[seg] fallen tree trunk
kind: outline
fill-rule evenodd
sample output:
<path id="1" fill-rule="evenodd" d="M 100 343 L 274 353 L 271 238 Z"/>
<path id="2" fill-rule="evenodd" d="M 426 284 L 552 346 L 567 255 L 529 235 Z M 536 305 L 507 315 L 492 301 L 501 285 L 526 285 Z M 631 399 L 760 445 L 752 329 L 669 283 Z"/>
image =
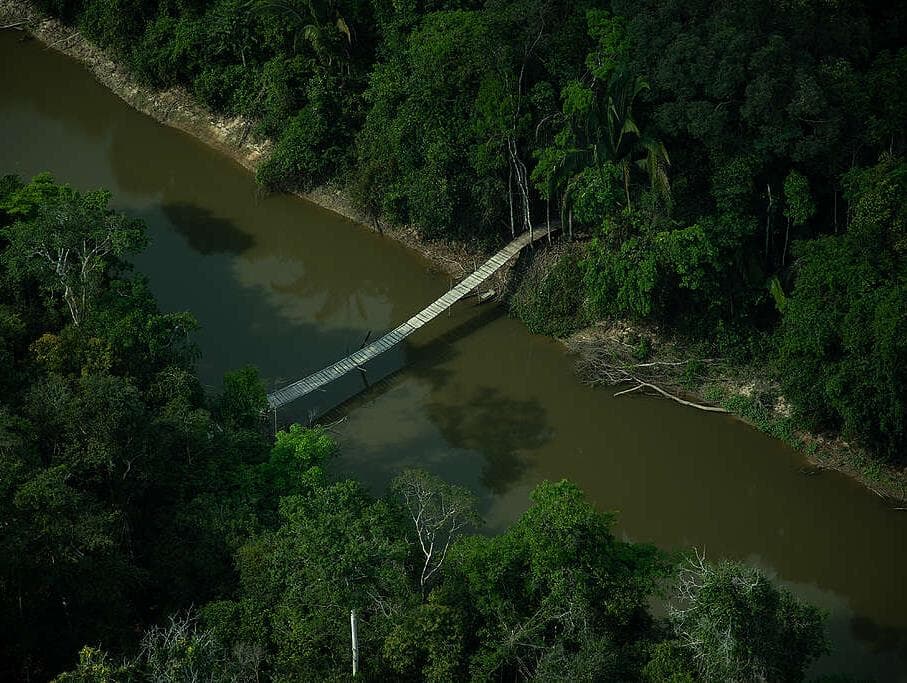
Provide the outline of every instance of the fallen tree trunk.
<path id="1" fill-rule="evenodd" d="M 705 364 L 719 362 L 717 358 L 701 358 L 681 360 L 672 357 L 642 361 L 634 356 L 635 351 L 632 346 L 619 339 L 610 339 L 591 344 L 586 343 L 572 344 L 571 349 L 579 355 L 578 370 L 588 384 L 613 386 L 632 385 L 614 393 L 615 397 L 646 390 L 685 406 L 709 412 L 729 413 L 723 408 L 689 400 L 663 387 L 679 386 L 683 385 L 683 373 L 687 372 L 691 364 Z"/>
<path id="2" fill-rule="evenodd" d="M 633 392 L 643 388 L 648 388 L 667 398 L 686 406 L 709 412 L 728 413 L 726 409 L 719 407 L 700 404 L 683 399 L 666 391 L 658 386 L 648 382 L 644 382 L 637 380 L 639 384 L 633 388 L 621 391 L 614 394 L 615 397 Z"/>

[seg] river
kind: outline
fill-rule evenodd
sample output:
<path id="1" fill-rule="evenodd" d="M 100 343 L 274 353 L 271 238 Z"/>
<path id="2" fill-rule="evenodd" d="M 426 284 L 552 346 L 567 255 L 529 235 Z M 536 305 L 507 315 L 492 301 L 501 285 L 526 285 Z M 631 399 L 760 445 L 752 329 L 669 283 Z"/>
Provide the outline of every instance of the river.
<path id="1" fill-rule="evenodd" d="M 500 530 L 527 508 L 529 491 L 542 479 L 572 478 L 600 508 L 618 512 L 617 534 L 628 539 L 653 542 L 667 549 L 699 547 L 712 559 L 735 558 L 757 565 L 803 597 L 827 610 L 833 650 L 813 670 L 907 682 L 907 515 L 836 472 L 813 473 L 798 453 L 730 417 L 704 413 L 663 400 L 637 396 L 612 398 L 610 390 L 585 387 L 574 376 L 573 361 L 556 341 L 530 334 L 497 304 L 460 303 L 368 368 L 369 388 L 324 416 L 343 448 L 334 470 L 363 479 L 378 493 L 403 466 L 420 466 L 479 492 L 488 529 Z M 153 243 L 135 264 L 148 278 L 163 310 L 191 310 L 200 322 L 201 378 L 216 387 L 224 371 L 252 363 L 273 386 L 321 368 L 412 315 L 450 286 L 450 280 L 424 259 L 396 243 L 317 206 L 291 197 L 262 195 L 244 168 L 191 138 L 134 111 L 96 82 L 82 66 L 13 32 L 0 32 L 0 172 L 29 176 L 45 170 L 81 189 L 103 187 L 112 191 L 115 206 L 146 221 Z M 362 387 L 364 379 L 355 373 L 305 405 L 291 406 L 279 419 L 303 419 Z"/>

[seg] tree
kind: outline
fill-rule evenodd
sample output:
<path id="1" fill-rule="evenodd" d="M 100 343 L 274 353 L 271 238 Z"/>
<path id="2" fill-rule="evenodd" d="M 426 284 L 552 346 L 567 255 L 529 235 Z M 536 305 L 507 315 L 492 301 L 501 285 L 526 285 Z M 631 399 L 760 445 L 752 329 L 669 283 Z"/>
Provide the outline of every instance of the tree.
<path id="1" fill-rule="evenodd" d="M 10 359 L 14 375 L 0 374 L 5 389 L 0 398 L 0 628 L 11 636 L 0 643 L 0 677 L 47 679 L 73 657 L 79 644 L 101 642 L 117 650 L 133 645 L 135 629 L 161 613 L 224 593 L 234 582 L 231 553 L 256 525 L 252 471 L 267 456 L 260 423 L 264 392 L 253 372 L 228 382 L 224 400 L 210 402 L 221 411 L 215 418 L 195 373 L 191 315 L 160 313 L 143 279 L 132 276 L 117 255 L 143 242 L 143 226 L 108 210 L 106 192 L 81 194 L 43 175 L 26 184 L 6 177 L 0 184 L 0 259 L 16 276 L 0 278 L 0 355 Z M 62 273 L 41 258 L 42 236 L 47 250 L 61 250 Z M 41 294 L 36 284 L 64 293 L 65 307 Z M 88 651 L 87 669 L 105 670 L 105 663 Z"/>
<path id="2" fill-rule="evenodd" d="M 118 662 L 105 651 L 97 648 L 83 647 L 79 654 L 79 662 L 75 670 L 61 674 L 54 679 L 54 683 L 117 683 L 121 681 L 144 680 L 172 683 L 187 681 L 208 681 L 212 683 L 250 683 L 258 681 L 262 655 L 258 650 L 239 648 L 229 651 L 218 641 L 210 630 L 200 626 L 197 612 L 187 611 L 171 615 L 167 626 L 152 626 L 142 635 L 139 653 L 135 656 Z"/>
<path id="3" fill-rule="evenodd" d="M 258 517 L 267 524 L 271 524 L 278 518 L 279 502 L 282 497 L 297 495 L 309 495 L 314 488 L 324 486 L 329 482 L 323 468 L 330 458 L 337 454 L 337 445 L 321 428 L 303 429 L 299 424 L 294 424 L 276 433 L 267 460 L 257 465 L 255 472 L 257 484 L 256 499 L 259 510 Z"/>
<path id="4" fill-rule="evenodd" d="M 439 478 L 421 470 L 406 469 L 391 483 L 391 490 L 398 500 L 404 505 L 412 520 L 418 545 L 424 558 L 419 575 L 419 582 L 424 596 L 428 581 L 443 565 L 450 547 L 462 534 L 464 529 L 479 524 L 479 519 L 475 511 L 475 497 L 466 489 L 448 484 Z"/>
<path id="5" fill-rule="evenodd" d="M 289 29 L 293 36 L 293 50 L 297 49 L 300 38 L 304 39 L 311 47 L 317 58 L 326 65 L 331 66 L 338 57 L 344 43 L 352 43 L 352 34 L 335 0 L 256 0 L 254 7 L 260 12 L 270 13 L 277 17 L 285 28 Z"/>
<path id="6" fill-rule="evenodd" d="M 603 11 L 591 10 L 587 13 L 588 31 L 597 44 L 595 49 L 586 56 L 586 63 L 592 76 L 591 84 L 577 79 L 568 82 L 561 92 L 564 127 L 554 138 L 554 146 L 538 153 L 539 163 L 533 173 L 544 196 L 562 195 L 562 214 L 571 206 L 577 180 L 586 168 L 602 169 L 607 163 L 618 169 L 623 181 L 625 206 L 628 211 L 632 207 L 630 191 L 632 169 L 637 168 L 647 173 L 651 189 L 667 202 L 671 196 L 666 169 L 670 162 L 665 145 L 647 130 L 642 129 L 634 113 L 634 105 L 641 94 L 651 87 L 641 75 L 631 73 L 623 63 L 629 48 L 624 21 Z"/>
<path id="7" fill-rule="evenodd" d="M 216 638 L 211 630 L 200 627 L 198 613 L 189 611 L 171 615 L 167 626 L 154 626 L 146 631 L 141 640 L 141 649 L 131 666 L 141 672 L 146 680 L 161 681 L 219 681 L 234 683 L 258 681 L 262 654 L 251 649 L 238 648 L 230 652 Z"/>
<path id="8" fill-rule="evenodd" d="M 652 189 L 657 191 L 667 200 L 670 190 L 666 169 L 670 162 L 664 144 L 647 132 L 641 132 L 633 113 L 633 105 L 637 97 L 650 86 L 641 76 L 632 76 L 624 71 L 618 71 L 613 74 L 609 83 L 604 115 L 598 114 L 600 129 L 604 134 L 604 144 L 593 145 L 593 155 L 596 160 L 606 158 L 622 170 L 627 207 L 631 207 L 630 194 L 630 178 L 631 164 L 647 173 Z"/>
<path id="9" fill-rule="evenodd" d="M 784 214 L 787 219 L 787 228 L 785 234 L 785 241 L 782 256 L 782 265 L 786 262 L 786 258 L 791 226 L 798 227 L 803 225 L 815 215 L 816 208 L 811 196 L 807 178 L 793 169 L 784 180 Z"/>
<path id="10" fill-rule="evenodd" d="M 614 517 L 595 511 L 575 485 L 564 481 L 558 483 L 542 482 L 532 494 L 533 506 L 500 537 L 467 537 L 453 547 L 444 585 L 438 589 L 437 599 L 463 606 L 470 636 L 470 674 L 475 678 L 532 678 L 540 668 L 549 670 L 569 653 L 606 647 L 613 655 L 604 658 L 608 667 L 599 673 L 602 677 L 623 680 L 635 678 L 638 665 L 635 643 L 648 637 L 652 623 L 645 603 L 668 567 L 664 557 L 654 547 L 618 542 L 609 531 Z"/>
<path id="11" fill-rule="evenodd" d="M 272 676 L 289 680 L 332 677 L 339 671 L 349 671 L 350 634 L 349 615 L 354 610 L 359 624 L 362 675 L 370 676 L 384 668 L 381 643 L 411 599 L 408 580 L 404 568 L 407 550 L 395 512 L 385 501 L 375 500 L 354 480 L 313 486 L 305 493 L 281 498 L 277 527 L 254 536 L 237 552 L 241 583 L 237 600 L 214 604 L 216 609 L 206 610 L 217 633 L 233 633 L 230 642 L 261 648 L 269 653 Z"/>
<path id="12" fill-rule="evenodd" d="M 874 168 L 853 170 L 844 183 L 853 214 L 846 234 L 794 243 L 796 281 L 787 301 L 778 334 L 780 370 L 785 392 L 799 418 L 812 428 L 842 429 L 846 435 L 860 439 L 884 457 L 900 459 L 904 452 L 907 417 L 907 374 L 907 297 L 907 223 L 902 198 L 907 190 L 907 166 L 901 159 L 885 156 Z"/>
<path id="13" fill-rule="evenodd" d="M 801 681 L 810 662 L 827 651 L 822 616 L 817 609 L 799 601 L 785 590 L 776 588 L 767 578 L 753 568 L 725 561 L 715 565 L 707 564 L 703 557 L 698 556 L 682 568 L 669 614 L 680 650 L 674 653 L 689 658 L 695 671 L 706 681 Z"/>
<path id="14" fill-rule="evenodd" d="M 32 187 L 26 186 L 13 195 L 11 212 L 14 216 L 23 212 L 31 216 L 26 220 L 18 220 L 1 232 L 9 243 L 3 255 L 3 263 L 14 277 L 34 277 L 46 291 L 60 294 L 68 308 L 74 324 L 79 325 L 100 291 L 108 269 L 117 264 L 116 260 L 143 247 L 146 241 L 141 223 L 108 209 L 110 194 L 104 191 L 81 193 L 65 185 L 57 187 L 52 197 L 38 206 L 29 206 Z M 41 175 L 32 180 L 32 185 L 44 186 L 53 181 L 49 175 Z"/>

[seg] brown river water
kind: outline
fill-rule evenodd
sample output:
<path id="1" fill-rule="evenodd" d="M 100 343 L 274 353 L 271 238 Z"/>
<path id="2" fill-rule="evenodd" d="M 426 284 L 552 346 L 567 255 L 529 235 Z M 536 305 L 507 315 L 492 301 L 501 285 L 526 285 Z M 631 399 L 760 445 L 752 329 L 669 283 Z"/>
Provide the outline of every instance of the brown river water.
<path id="1" fill-rule="evenodd" d="M 378 493 L 403 466 L 421 466 L 478 492 L 489 530 L 501 530 L 527 508 L 529 491 L 541 480 L 568 478 L 578 483 L 599 508 L 618 511 L 617 533 L 628 539 L 653 542 L 667 549 L 699 547 L 712 559 L 728 557 L 753 563 L 829 613 L 828 629 L 834 652 L 815 665 L 813 673 L 840 672 L 862 679 L 907 681 L 907 515 L 836 472 L 811 475 L 801 455 L 734 419 L 643 396 L 611 397 L 612 391 L 586 387 L 575 378 L 572 360 L 556 341 L 532 335 L 497 304 L 462 303 L 368 367 L 368 388 L 323 416 L 344 448 L 335 471 L 363 479 Z M 187 136 L 135 112 L 99 84 L 79 64 L 11 32 L 0 32 L 0 172 L 29 176 L 44 170 L 81 189 L 111 189 L 116 207 L 145 220 L 153 243 L 137 260 L 164 310 L 190 310 L 199 319 L 200 375 L 214 387 L 225 370 L 255 364 L 273 387 L 317 370 L 412 315 L 451 286 L 450 279 L 413 252 L 339 216 L 296 198 L 262 195 L 251 176 L 234 162 Z M 281 412 L 281 423 L 317 414 L 361 389 L 366 382 L 357 373 Z"/>

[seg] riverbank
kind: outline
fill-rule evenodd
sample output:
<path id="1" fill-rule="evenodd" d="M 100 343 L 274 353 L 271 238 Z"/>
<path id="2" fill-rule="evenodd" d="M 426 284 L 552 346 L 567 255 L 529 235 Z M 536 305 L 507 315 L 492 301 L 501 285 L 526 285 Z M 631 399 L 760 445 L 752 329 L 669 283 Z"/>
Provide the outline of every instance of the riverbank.
<path id="1" fill-rule="evenodd" d="M 71 29 L 19 3 L 1 0 L 2 25 L 19 21 L 44 44 L 85 64 L 98 80 L 128 104 L 163 124 L 179 129 L 215 148 L 252 172 L 268 150 L 268 142 L 252 140 L 248 134 L 250 122 L 237 118 L 218 117 L 195 103 L 189 93 L 179 88 L 156 92 L 136 84 L 121 67 Z M 880 495 L 904 499 L 904 473 L 886 471 L 844 440 L 799 433 L 792 426 L 776 387 L 756 379 L 767 375 L 756 368 L 710 367 L 699 384 L 678 384 L 677 388 L 697 400 L 710 401 L 723 406 L 765 431 L 800 448 L 818 467 L 843 471 L 854 476 Z M 387 235 L 426 256 L 439 269 L 455 278 L 470 270 L 485 255 L 462 246 L 422 242 L 415 230 L 374 224 L 358 213 L 338 189 L 323 188 L 300 196 Z M 599 324 L 578 332 L 587 353 L 592 347 L 607 352 L 613 336 L 613 326 Z M 677 341 L 666 341 L 656 330 L 649 330 L 652 358 L 659 358 L 664 349 L 673 346 L 675 357 L 688 357 L 690 352 L 679 347 Z M 583 356 L 575 339 L 567 339 L 567 346 Z M 587 381 L 597 381 L 594 376 L 584 372 Z M 673 383 L 665 382 L 663 387 L 674 389 Z M 500 281 L 493 288 L 503 292 Z"/>
<path id="2" fill-rule="evenodd" d="M 138 83 L 125 68 L 102 50 L 85 39 L 77 30 L 49 17 L 29 3 L 15 0 L 0 0 L 0 27 L 29 34 L 46 46 L 82 63 L 98 81 L 130 106 L 162 124 L 179 130 L 214 148 L 253 174 L 270 149 L 271 141 L 255 139 L 250 133 L 254 122 L 242 117 L 229 117 L 218 115 L 197 102 L 185 88 L 175 87 L 165 90 L 156 90 Z M 316 204 L 401 243 L 425 257 L 437 268 L 451 277 L 458 278 L 473 270 L 476 264 L 485 260 L 491 254 L 465 245 L 440 242 L 426 242 L 411 226 L 396 226 L 375 220 L 359 211 L 338 188 L 326 186 L 307 192 L 294 192 L 296 196 Z M 503 292 L 505 274 L 502 270 L 495 277 L 490 288 Z"/>
<path id="3" fill-rule="evenodd" d="M 593 385 L 613 386 L 616 395 L 638 391 L 654 394 L 660 391 L 669 393 L 671 397 L 693 407 L 718 408 L 794 448 L 808 460 L 812 468 L 804 468 L 804 474 L 815 475 L 824 470 L 838 471 L 854 479 L 898 510 L 904 510 L 900 503 L 907 500 L 907 472 L 883 465 L 861 446 L 834 434 L 821 434 L 802 429 L 797 423 L 778 383 L 772 379 L 768 369 L 757 364 L 737 365 L 718 359 L 699 357 L 684 340 L 673 337 L 654 327 L 631 324 L 600 322 L 576 332 L 563 340 L 566 346 L 577 358 L 578 373 L 583 381 Z"/>

